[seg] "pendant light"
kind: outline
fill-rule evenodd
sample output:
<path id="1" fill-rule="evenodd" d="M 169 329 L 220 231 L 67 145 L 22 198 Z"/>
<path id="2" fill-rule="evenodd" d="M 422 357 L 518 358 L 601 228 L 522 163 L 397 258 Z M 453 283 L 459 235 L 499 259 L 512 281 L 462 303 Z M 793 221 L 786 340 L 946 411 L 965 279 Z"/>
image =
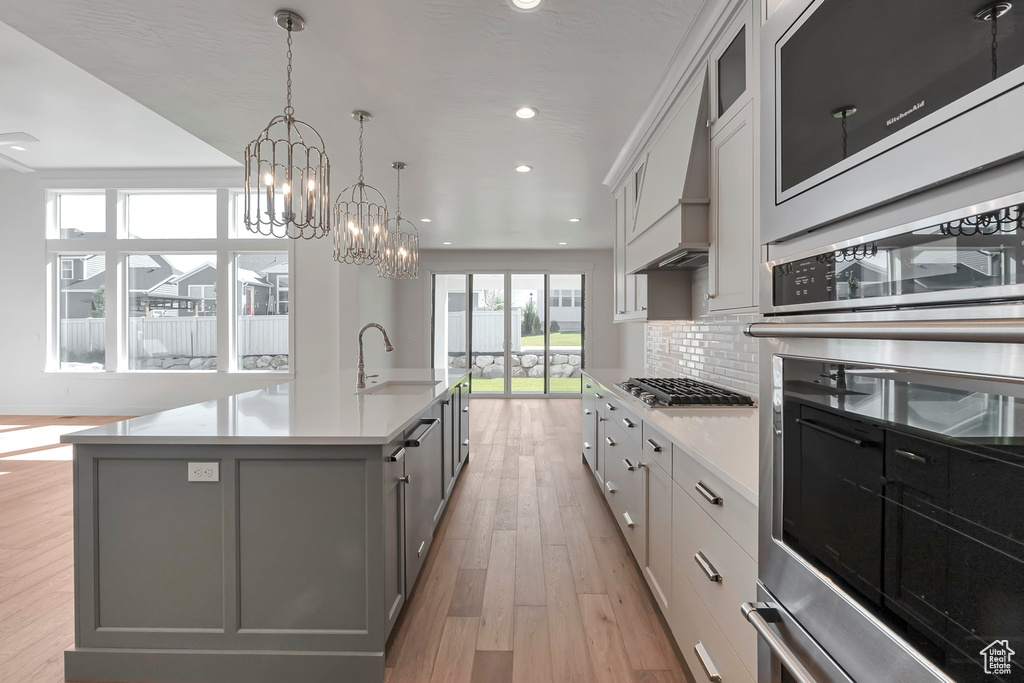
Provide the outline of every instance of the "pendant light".
<path id="1" fill-rule="evenodd" d="M 359 265 L 379 264 L 384 256 L 388 241 L 388 212 L 386 202 L 381 192 L 364 181 L 363 162 L 363 142 L 364 124 L 371 119 L 371 113 L 361 110 L 352 111 L 352 117 L 359 122 L 359 176 L 357 182 L 341 191 L 335 201 L 333 209 L 335 249 L 334 257 L 337 262 Z"/>
<path id="2" fill-rule="evenodd" d="M 276 23 L 287 31 L 287 58 L 286 105 L 282 114 L 274 117 L 263 131 L 245 148 L 244 224 L 249 231 L 268 236 L 308 239 L 325 237 L 330 231 L 330 165 L 322 137 L 312 126 L 295 118 L 292 102 L 292 33 L 304 29 L 306 23 L 300 15 L 287 10 L 280 10 L 274 16 Z"/>
<path id="3" fill-rule="evenodd" d="M 378 276 L 397 280 L 406 279 L 415 279 L 419 277 L 419 240 L 418 231 L 413 223 L 402 217 L 400 200 L 401 180 L 401 170 L 407 166 L 404 162 L 395 162 L 391 165 L 396 171 L 397 181 L 396 204 L 396 213 L 389 226 L 387 244 L 384 257 L 378 265 Z"/>

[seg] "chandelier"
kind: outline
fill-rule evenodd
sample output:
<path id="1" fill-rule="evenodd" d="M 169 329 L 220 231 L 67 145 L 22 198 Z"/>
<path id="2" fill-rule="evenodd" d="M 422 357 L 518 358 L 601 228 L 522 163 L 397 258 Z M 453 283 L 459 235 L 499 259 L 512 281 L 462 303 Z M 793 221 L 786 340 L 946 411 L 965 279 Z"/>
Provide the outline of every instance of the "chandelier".
<path id="1" fill-rule="evenodd" d="M 291 11 L 281 10 L 274 15 L 276 22 L 287 31 L 287 98 L 283 114 L 274 117 L 257 138 L 249 143 L 245 150 L 244 224 L 249 231 L 268 236 L 308 239 L 325 237 L 330 231 L 330 165 L 322 137 L 312 126 L 295 118 L 292 103 L 292 32 L 304 30 L 305 23 L 302 17 Z"/>
<path id="2" fill-rule="evenodd" d="M 387 242 L 383 258 L 378 264 L 378 275 L 385 278 L 398 280 L 403 279 L 416 279 L 419 275 L 419 239 L 418 232 L 414 225 L 406 219 L 402 218 L 400 198 L 401 182 L 401 170 L 407 166 L 404 162 L 395 162 L 391 165 L 396 171 L 397 181 L 396 204 L 396 214 L 389 225 Z M 409 229 L 403 230 L 403 224 L 407 225 Z"/>
<path id="3" fill-rule="evenodd" d="M 364 123 L 372 118 L 369 112 L 360 110 L 352 111 L 352 117 L 359 122 L 359 174 L 357 182 L 341 191 L 335 201 L 333 209 L 335 247 L 333 256 L 337 262 L 359 265 L 380 264 L 388 246 L 388 212 L 386 202 L 381 192 L 364 181 L 363 162 L 363 135 Z"/>

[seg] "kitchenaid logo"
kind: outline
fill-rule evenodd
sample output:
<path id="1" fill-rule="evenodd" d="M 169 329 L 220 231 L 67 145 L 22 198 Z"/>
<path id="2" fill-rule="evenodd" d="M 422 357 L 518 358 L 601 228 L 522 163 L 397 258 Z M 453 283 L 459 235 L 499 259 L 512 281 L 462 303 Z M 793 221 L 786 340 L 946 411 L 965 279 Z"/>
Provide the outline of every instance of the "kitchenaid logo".
<path id="1" fill-rule="evenodd" d="M 1011 658 L 1016 652 L 1009 648 L 1008 640 L 995 640 L 979 652 L 983 659 L 984 673 L 992 675 L 1011 675 Z"/>
<path id="2" fill-rule="evenodd" d="M 914 105 L 909 109 L 887 120 L 886 125 L 888 127 L 923 108 L 925 105 L 925 101 L 921 101 Z"/>

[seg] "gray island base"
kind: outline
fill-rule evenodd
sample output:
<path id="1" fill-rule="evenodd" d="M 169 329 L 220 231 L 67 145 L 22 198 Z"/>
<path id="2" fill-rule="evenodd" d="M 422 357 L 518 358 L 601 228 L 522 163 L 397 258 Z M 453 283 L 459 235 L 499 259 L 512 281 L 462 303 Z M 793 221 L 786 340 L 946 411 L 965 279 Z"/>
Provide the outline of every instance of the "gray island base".
<path id="1" fill-rule="evenodd" d="M 304 380 L 172 410 L 65 436 L 74 446 L 75 587 L 75 648 L 65 653 L 65 678 L 77 681 L 108 681 L 253 683 L 289 681 L 383 682 L 385 643 L 417 577 L 454 484 L 469 455 L 468 377 L 431 370 L 387 371 L 363 393 L 357 395 L 353 381 Z"/>

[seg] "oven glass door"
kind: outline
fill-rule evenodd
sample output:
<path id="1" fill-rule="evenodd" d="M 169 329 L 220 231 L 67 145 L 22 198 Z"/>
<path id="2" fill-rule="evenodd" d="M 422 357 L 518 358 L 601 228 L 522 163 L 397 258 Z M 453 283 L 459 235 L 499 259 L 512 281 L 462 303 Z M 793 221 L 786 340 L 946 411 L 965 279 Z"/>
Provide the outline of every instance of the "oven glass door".
<path id="1" fill-rule="evenodd" d="M 1024 487 L 1024 386 L 1018 383 L 980 380 L 909 370 L 783 358 L 782 541 L 949 676 L 958 681 L 1024 680 Z"/>

